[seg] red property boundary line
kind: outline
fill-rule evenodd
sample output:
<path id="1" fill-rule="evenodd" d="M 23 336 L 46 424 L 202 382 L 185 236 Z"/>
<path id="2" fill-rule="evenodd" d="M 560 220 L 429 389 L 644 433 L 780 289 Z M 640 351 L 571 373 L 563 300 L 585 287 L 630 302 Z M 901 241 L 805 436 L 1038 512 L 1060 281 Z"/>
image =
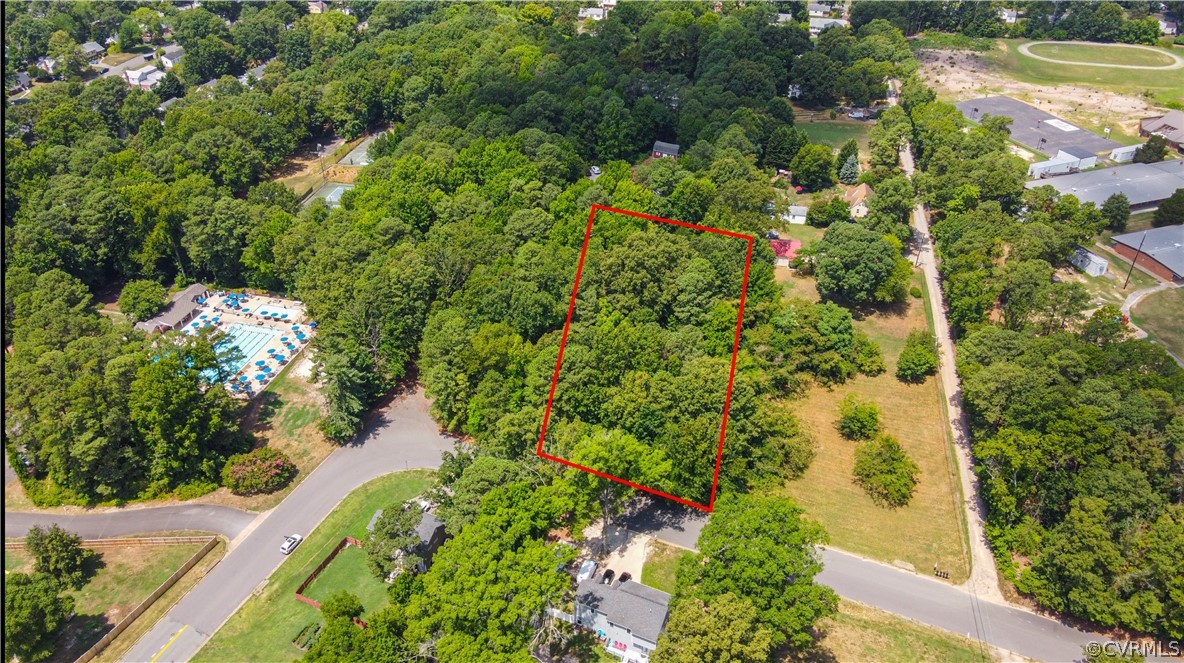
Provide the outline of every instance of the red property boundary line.
<path id="1" fill-rule="evenodd" d="M 737 360 L 749 274 L 754 244 L 753 236 L 601 205 L 592 204 L 577 269 L 571 297 L 542 426 L 536 450 L 536 455 L 637 489 L 667 498 L 681 504 L 709 512 L 713 511 L 717 490 Z M 745 240 L 748 246 L 741 289 L 729 377 L 727 386 L 712 486 L 709 503 L 702 504 L 596 470 L 544 452 L 543 447 L 576 300 L 585 259 L 589 244 L 595 215 L 600 210 L 646 219 L 650 221 L 683 227 Z"/>
<path id="2" fill-rule="evenodd" d="M 319 610 L 321 603 L 306 596 L 303 593 L 344 548 L 350 545 L 363 549 L 361 542 L 355 538 L 345 536 L 306 578 L 298 587 L 295 592 L 296 599 Z M 360 628 L 364 628 L 368 626 L 366 622 L 357 618 L 352 618 L 353 623 Z"/>

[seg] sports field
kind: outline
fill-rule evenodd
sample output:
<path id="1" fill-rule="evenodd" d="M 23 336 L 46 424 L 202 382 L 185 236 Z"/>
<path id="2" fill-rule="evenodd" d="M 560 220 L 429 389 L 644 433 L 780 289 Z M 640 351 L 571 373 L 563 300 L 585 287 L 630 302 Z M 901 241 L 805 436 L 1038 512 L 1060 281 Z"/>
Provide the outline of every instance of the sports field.
<path id="1" fill-rule="evenodd" d="M 1031 54 L 1059 61 L 1098 64 L 1125 65 L 1158 67 L 1172 65 L 1176 60 L 1165 53 L 1150 47 L 1126 47 L 1117 45 L 1043 42 L 1030 45 L 1028 49 Z"/>

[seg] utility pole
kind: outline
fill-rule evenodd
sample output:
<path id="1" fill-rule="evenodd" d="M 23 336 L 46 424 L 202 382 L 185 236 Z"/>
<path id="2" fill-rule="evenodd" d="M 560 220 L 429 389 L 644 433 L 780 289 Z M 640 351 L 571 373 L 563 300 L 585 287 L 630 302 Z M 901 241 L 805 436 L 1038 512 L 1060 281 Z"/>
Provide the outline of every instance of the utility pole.
<path id="1" fill-rule="evenodd" d="M 1145 230 L 1142 236 L 1134 258 L 1123 285 L 1123 291 L 1127 288 L 1130 278 L 1138 258 L 1141 254 L 1141 250 L 1144 242 L 1145 242 L 1147 232 Z"/>

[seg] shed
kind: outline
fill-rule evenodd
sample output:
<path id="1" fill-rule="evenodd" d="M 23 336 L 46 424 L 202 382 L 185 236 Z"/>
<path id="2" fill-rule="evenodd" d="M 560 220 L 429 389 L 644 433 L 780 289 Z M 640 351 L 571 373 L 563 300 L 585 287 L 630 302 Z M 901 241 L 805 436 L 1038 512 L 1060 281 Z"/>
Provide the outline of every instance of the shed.
<path id="1" fill-rule="evenodd" d="M 1108 261 L 1104 258 L 1078 245 L 1075 249 L 1074 255 L 1070 259 L 1070 263 L 1083 272 L 1091 276 L 1102 276 L 1107 272 L 1108 266 Z"/>
<path id="2" fill-rule="evenodd" d="M 805 224 L 808 211 L 808 207 L 804 206 L 794 205 L 789 207 L 787 213 L 782 215 L 782 219 L 790 224 L 799 225 Z"/>
<path id="3" fill-rule="evenodd" d="M 1140 146 L 1142 145 L 1136 144 L 1134 145 L 1124 146 L 1114 149 L 1110 152 L 1109 159 L 1117 163 L 1126 163 L 1132 161 L 1135 153 Z"/>
<path id="4" fill-rule="evenodd" d="M 678 144 L 669 143 L 661 141 L 656 141 L 653 146 L 652 153 L 653 158 L 678 157 L 680 148 Z"/>
<path id="5" fill-rule="evenodd" d="M 180 45 L 165 51 L 160 57 L 161 62 L 165 70 L 171 70 L 179 63 L 184 53 L 184 49 Z"/>

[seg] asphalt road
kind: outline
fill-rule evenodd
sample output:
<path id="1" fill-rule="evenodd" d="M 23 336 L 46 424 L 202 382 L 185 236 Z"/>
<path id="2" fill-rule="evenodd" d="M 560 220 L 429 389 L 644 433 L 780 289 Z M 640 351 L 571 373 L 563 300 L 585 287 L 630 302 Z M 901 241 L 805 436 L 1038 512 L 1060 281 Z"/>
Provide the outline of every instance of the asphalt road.
<path id="1" fill-rule="evenodd" d="M 44 526 L 54 523 L 87 539 L 118 537 L 145 533 L 188 530 L 213 532 L 233 540 L 256 519 L 257 514 L 226 507 L 211 505 L 185 505 L 145 508 L 134 508 L 108 512 L 71 514 L 56 514 L 13 512 L 4 513 L 4 538 L 23 537 L 34 524 Z"/>
<path id="2" fill-rule="evenodd" d="M 428 410 L 428 403 L 421 389 L 398 400 L 386 408 L 356 443 L 335 451 L 278 506 L 263 518 L 211 572 L 139 641 L 122 659 L 136 663 L 188 661 L 285 558 L 279 550 L 283 537 L 292 533 L 309 534 L 337 504 L 355 488 L 369 480 L 388 473 L 410 469 L 439 467 L 442 451 L 453 449 L 453 440 L 440 433 Z"/>
<path id="3" fill-rule="evenodd" d="M 168 43 L 154 48 L 152 52 L 148 54 L 137 54 L 129 60 L 123 63 L 117 65 L 109 66 L 108 70 L 95 79 L 104 77 L 121 76 L 125 70 L 132 69 L 137 69 L 150 64 L 150 60 L 145 60 L 145 55 L 151 55 L 154 60 L 155 56 L 154 53 L 157 48 L 162 48 L 167 50 L 177 45 L 174 43 Z"/>
<path id="4" fill-rule="evenodd" d="M 816 577 L 818 581 L 833 588 L 840 596 L 944 630 L 964 635 L 972 639 L 1034 659 L 1048 661 L 1073 661 L 1083 659 L 1082 647 L 1090 642 L 1107 642 L 1105 636 L 1085 632 L 1021 609 L 980 599 L 966 590 L 929 577 L 827 547 L 822 550 L 823 571 Z M 709 515 L 700 511 L 670 504 L 654 504 L 650 507 L 619 519 L 617 524 L 674 545 L 693 550 Z M 984 648 L 984 660 L 991 660 L 991 652 Z"/>

